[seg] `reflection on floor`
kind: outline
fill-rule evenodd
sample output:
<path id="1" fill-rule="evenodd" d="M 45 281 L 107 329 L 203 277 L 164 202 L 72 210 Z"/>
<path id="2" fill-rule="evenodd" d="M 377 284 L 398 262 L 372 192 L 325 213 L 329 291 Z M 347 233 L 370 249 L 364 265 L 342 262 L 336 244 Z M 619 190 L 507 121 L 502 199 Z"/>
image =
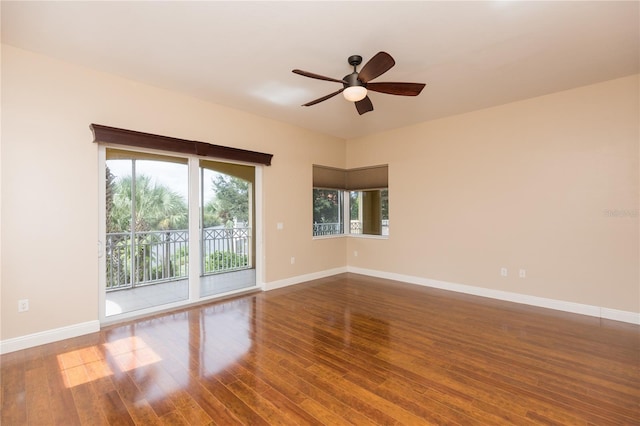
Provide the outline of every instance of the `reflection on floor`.
<path id="1" fill-rule="evenodd" d="M 189 298 L 188 289 L 188 279 L 133 288 L 107 292 L 106 297 L 106 317 L 110 316 L 186 300 Z M 255 268 L 238 271 L 200 277 L 200 296 L 204 297 L 222 294 L 241 289 L 252 287 L 256 285 Z"/>
<path id="2" fill-rule="evenodd" d="M 0 355 L 0 422 L 1 426 L 96 425 L 254 425 L 414 425 L 640 425 L 640 376 L 639 372 L 640 326 L 354 274 L 343 274 L 309 282 L 158 314 L 102 328 L 100 332 Z"/>

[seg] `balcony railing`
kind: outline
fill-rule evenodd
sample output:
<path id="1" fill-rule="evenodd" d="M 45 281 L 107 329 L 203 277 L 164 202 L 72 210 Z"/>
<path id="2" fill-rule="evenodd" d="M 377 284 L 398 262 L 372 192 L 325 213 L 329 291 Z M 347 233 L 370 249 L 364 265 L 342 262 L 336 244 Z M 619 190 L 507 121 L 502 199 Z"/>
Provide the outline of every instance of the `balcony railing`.
<path id="1" fill-rule="evenodd" d="M 329 235 L 342 234 L 343 227 L 342 223 L 313 223 L 313 236 L 320 236 Z"/>
<path id="2" fill-rule="evenodd" d="M 188 230 L 171 230 L 169 231 L 153 231 L 129 233 L 107 233 L 105 246 L 107 291 L 128 288 L 188 278 Z M 252 253 L 251 228 L 244 227 L 234 228 L 206 228 L 202 230 L 201 247 L 201 270 L 203 275 L 232 271 L 251 267 Z"/>
<path id="3" fill-rule="evenodd" d="M 237 227 L 235 228 L 206 228 L 203 230 L 202 249 L 203 254 L 201 267 L 204 274 L 208 274 L 232 271 L 251 267 L 251 251 L 252 247 L 251 240 L 251 228 L 243 227 Z"/>
<path id="4" fill-rule="evenodd" d="M 343 227 L 342 223 L 313 223 L 313 236 L 338 235 L 342 234 Z M 351 220 L 349 226 L 349 233 L 355 235 L 362 234 L 362 222 L 358 220 Z M 389 219 L 384 219 L 386 220 L 382 220 L 382 235 L 388 235 L 389 223 Z"/>

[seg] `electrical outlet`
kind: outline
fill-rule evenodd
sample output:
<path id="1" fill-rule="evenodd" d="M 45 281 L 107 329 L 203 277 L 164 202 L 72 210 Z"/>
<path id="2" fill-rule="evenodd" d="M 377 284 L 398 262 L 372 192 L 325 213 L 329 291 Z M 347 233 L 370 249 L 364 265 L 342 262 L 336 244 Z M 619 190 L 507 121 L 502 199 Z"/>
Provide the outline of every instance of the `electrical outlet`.
<path id="1" fill-rule="evenodd" d="M 356 251 L 358 250 L 354 251 L 354 257 L 358 257 L 358 251 Z"/>
<path id="2" fill-rule="evenodd" d="M 292 265 L 295 264 L 295 257 L 291 257 L 290 261 Z"/>
<path id="3" fill-rule="evenodd" d="M 502 267 L 500 271 L 500 275 L 504 277 L 506 277 L 508 275 L 508 271 L 507 268 L 503 267 Z"/>
<path id="4" fill-rule="evenodd" d="M 524 269 L 520 269 L 519 272 L 519 277 L 522 278 L 526 278 L 526 270 Z"/>
<path id="5" fill-rule="evenodd" d="M 25 312 L 29 310 L 29 300 L 27 299 L 22 299 L 18 301 L 18 312 Z"/>

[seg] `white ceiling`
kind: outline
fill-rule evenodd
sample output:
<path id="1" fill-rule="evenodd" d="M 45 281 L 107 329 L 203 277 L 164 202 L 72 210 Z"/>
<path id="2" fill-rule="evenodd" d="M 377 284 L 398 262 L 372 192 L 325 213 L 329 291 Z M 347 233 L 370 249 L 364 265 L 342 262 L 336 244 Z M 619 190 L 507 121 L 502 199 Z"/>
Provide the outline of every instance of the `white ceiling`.
<path id="1" fill-rule="evenodd" d="M 309 129 L 347 139 L 441 117 L 536 96 L 639 72 L 640 56 L 639 1 L 616 2 L 607 1 L 525 2 L 514 1 L 438 2 L 360 1 L 348 2 L 245 2 L 241 1 L 159 2 L 92 2 L 14 2 L 2 0 L 2 42 L 4 43 L 172 90 Z M 290 72 L 294 67 L 339 79 L 352 71 L 346 57 L 357 53 L 366 61 L 379 51 L 389 52 L 396 60 L 395 67 L 375 80 L 419 82 L 428 84 L 419 97 L 407 97 L 370 93 L 375 110 L 359 117 L 353 105 L 338 96 L 309 108 L 300 105 L 341 88 L 337 83 L 306 78 Z"/>

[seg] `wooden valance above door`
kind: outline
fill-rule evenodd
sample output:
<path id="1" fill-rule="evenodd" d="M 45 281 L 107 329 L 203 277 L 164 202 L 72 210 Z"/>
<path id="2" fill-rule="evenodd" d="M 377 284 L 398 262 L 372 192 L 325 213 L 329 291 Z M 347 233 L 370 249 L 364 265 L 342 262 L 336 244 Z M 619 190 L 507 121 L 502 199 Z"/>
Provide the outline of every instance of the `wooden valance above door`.
<path id="1" fill-rule="evenodd" d="M 194 141 L 152 134 L 117 128 L 96 124 L 91 124 L 90 127 L 93 133 L 95 143 L 111 143 L 120 145 L 159 150 L 236 161 L 259 164 L 270 166 L 273 155 L 264 153 L 217 145 L 204 142 Z"/>

